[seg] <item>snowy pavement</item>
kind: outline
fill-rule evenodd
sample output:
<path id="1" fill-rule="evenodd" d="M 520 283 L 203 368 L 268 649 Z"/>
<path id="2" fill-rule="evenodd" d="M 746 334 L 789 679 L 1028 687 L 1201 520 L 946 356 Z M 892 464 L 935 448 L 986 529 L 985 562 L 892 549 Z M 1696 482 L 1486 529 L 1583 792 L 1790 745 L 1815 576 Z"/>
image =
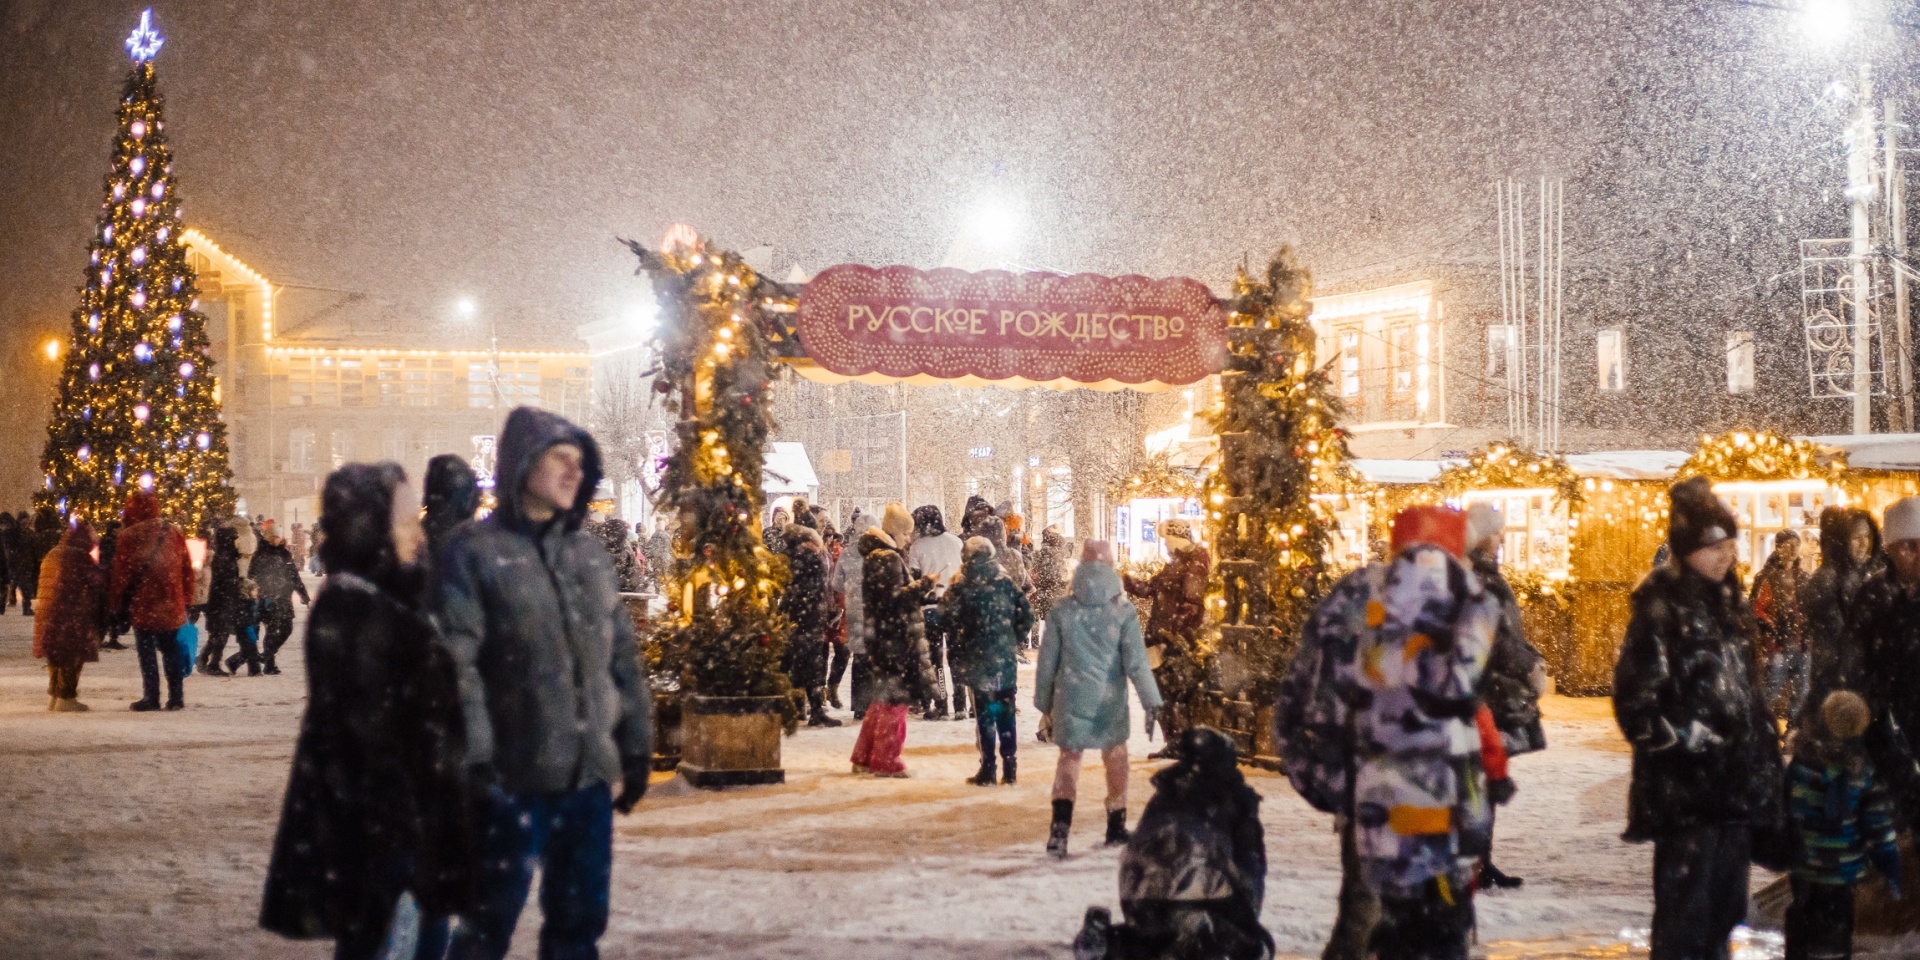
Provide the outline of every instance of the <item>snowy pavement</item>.
<path id="1" fill-rule="evenodd" d="M 906 753 L 911 779 L 877 780 L 848 773 L 854 729 L 804 730 L 784 743 L 787 784 L 702 794 L 664 776 L 635 815 L 617 820 L 614 915 L 603 949 L 608 958 L 703 957 L 837 958 L 1062 957 L 1087 905 L 1115 906 L 1117 852 L 1098 848 L 1100 776 L 1089 770 L 1071 860 L 1058 864 L 1043 856 L 1054 749 L 1033 741 L 1034 712 L 1021 712 L 1023 773 L 1018 787 L 976 788 L 961 782 L 975 769 L 971 723 L 913 722 Z M 285 942 L 256 929 L 259 892 L 304 694 L 298 632 L 278 678 L 188 678 L 185 712 L 139 715 L 125 709 L 139 691 L 134 653 L 108 651 L 82 675 L 81 698 L 95 708 L 84 715 L 47 713 L 44 670 L 30 655 L 30 622 L 14 609 L 0 617 L 0 957 L 84 958 L 326 957 L 329 945 Z M 1498 863 L 1528 885 L 1479 900 L 1480 933 L 1491 957 L 1639 956 L 1619 938 L 1648 924 L 1650 849 L 1620 843 L 1629 759 L 1604 700 L 1553 699 L 1548 704 L 1550 750 L 1514 761 L 1519 797 L 1499 814 Z M 1276 775 L 1251 774 L 1263 796 L 1270 866 L 1265 921 L 1287 955 L 1315 956 L 1331 921 L 1339 871 L 1330 819 L 1311 810 Z M 511 956 L 533 958 L 538 908 L 530 905 Z M 1132 817 L 1144 806 L 1151 762 L 1136 758 Z M 1158 746 L 1135 735 L 1135 758 Z"/>

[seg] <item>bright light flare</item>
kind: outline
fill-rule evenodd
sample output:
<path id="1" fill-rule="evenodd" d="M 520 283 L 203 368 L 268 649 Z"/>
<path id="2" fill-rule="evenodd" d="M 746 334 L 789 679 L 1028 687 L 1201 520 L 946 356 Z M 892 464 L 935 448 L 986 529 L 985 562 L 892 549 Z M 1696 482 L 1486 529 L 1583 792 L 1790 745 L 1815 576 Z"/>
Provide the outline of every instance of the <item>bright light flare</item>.
<path id="1" fill-rule="evenodd" d="M 62 345 L 58 339 L 50 339 L 45 344 L 43 348 L 45 354 L 48 360 L 53 361 L 58 359 L 61 353 Z"/>
<path id="2" fill-rule="evenodd" d="M 1024 218 L 1018 205 L 1005 197 L 989 197 L 980 201 L 968 215 L 967 229 L 977 241 L 991 248 L 1002 249 L 1012 248 L 1018 244 L 1024 223 Z"/>
<path id="3" fill-rule="evenodd" d="M 1849 0 L 1803 0 L 1800 11 L 1800 29 L 1807 40 L 1816 47 L 1830 48 L 1844 41 L 1853 29 L 1853 13 Z"/>
<path id="4" fill-rule="evenodd" d="M 472 318 L 477 312 L 477 305 L 472 298 L 462 297 L 455 304 L 455 310 L 462 318 Z"/>

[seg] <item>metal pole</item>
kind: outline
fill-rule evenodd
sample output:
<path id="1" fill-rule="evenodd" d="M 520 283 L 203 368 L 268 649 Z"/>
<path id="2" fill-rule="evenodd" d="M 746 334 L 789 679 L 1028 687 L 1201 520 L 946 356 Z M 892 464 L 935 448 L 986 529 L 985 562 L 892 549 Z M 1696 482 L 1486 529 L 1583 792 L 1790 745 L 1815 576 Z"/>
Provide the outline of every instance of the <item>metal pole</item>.
<path id="1" fill-rule="evenodd" d="M 1538 374 L 1535 385 L 1538 413 L 1536 420 L 1537 428 L 1534 443 L 1536 449 L 1547 447 L 1547 365 L 1550 342 L 1547 332 L 1548 316 L 1547 310 L 1549 286 L 1548 281 L 1548 259 L 1551 243 L 1547 228 L 1548 222 L 1547 209 L 1548 201 L 1547 180 L 1543 175 L 1539 183 L 1538 214 L 1538 235 L 1540 239 L 1537 261 L 1537 297 L 1536 324 L 1539 328 L 1537 364 Z"/>
<path id="2" fill-rule="evenodd" d="M 1907 250 L 1907 236 L 1904 194 L 1904 174 L 1899 156 L 1901 119 L 1897 100 L 1889 97 L 1884 104 L 1884 143 L 1885 169 L 1884 178 L 1891 243 L 1894 257 L 1904 264 Z M 1908 280 L 1904 271 L 1897 269 L 1892 272 L 1894 303 L 1893 323 L 1897 346 L 1896 373 L 1900 403 L 1900 431 L 1913 432 L 1915 424 L 1915 405 L 1909 303 Z"/>
<path id="3" fill-rule="evenodd" d="M 1513 385 L 1512 356 L 1513 333 L 1511 304 L 1510 275 L 1507 263 L 1507 249 L 1508 243 L 1504 184 L 1496 180 L 1496 219 L 1499 259 L 1500 292 L 1503 324 L 1506 329 L 1506 336 L 1501 344 L 1502 354 L 1502 366 L 1507 380 L 1506 387 L 1508 430 L 1510 435 L 1517 434 L 1517 420 L 1514 407 L 1516 392 Z"/>
<path id="4" fill-rule="evenodd" d="M 1849 193 L 1851 220 L 1851 261 L 1853 302 L 1853 404 L 1852 431 L 1856 436 L 1872 433 L 1871 412 L 1871 283 L 1868 258 L 1871 254 L 1871 212 L 1875 118 L 1871 106 L 1870 66 L 1862 63 L 1859 94 L 1860 111 L 1849 139 Z"/>
<path id="5" fill-rule="evenodd" d="M 501 406 L 502 395 L 500 385 L 500 356 L 499 352 L 496 322 L 490 312 L 489 317 L 489 324 L 491 348 L 491 374 L 493 407 L 496 412 Z"/>

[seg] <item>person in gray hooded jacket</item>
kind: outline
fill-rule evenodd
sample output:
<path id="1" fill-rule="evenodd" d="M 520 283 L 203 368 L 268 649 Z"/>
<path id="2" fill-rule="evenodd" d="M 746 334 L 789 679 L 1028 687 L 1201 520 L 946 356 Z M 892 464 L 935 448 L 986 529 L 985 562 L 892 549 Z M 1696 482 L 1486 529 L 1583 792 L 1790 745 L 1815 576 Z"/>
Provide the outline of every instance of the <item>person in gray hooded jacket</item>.
<path id="1" fill-rule="evenodd" d="M 487 519 L 456 529 L 441 549 L 436 571 L 447 646 L 457 667 L 467 743 L 466 760 L 470 781 L 483 785 L 480 846 L 484 865 L 478 906 L 463 918 L 450 955 L 458 959 L 505 956 L 537 862 L 541 866 L 544 924 L 540 935 L 542 956 L 592 956 L 608 919 L 613 811 L 630 812 L 646 791 L 652 749 L 651 698 L 631 620 L 620 598 L 611 559 L 601 543 L 579 529 L 602 471 L 598 447 L 587 432 L 553 414 L 522 406 L 509 414 L 498 443 L 497 507 Z"/>

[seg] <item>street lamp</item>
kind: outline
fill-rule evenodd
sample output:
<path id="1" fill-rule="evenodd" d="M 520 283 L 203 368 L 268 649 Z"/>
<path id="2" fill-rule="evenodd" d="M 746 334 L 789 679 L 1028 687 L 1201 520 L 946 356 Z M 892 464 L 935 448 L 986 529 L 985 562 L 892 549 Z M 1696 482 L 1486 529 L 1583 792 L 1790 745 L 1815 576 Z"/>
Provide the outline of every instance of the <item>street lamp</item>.
<path id="1" fill-rule="evenodd" d="M 49 339 L 44 345 L 43 349 L 46 356 L 49 361 L 56 361 L 59 359 L 62 349 L 61 341 L 57 339 Z"/>
<path id="2" fill-rule="evenodd" d="M 1806 0 L 1801 7 L 1801 31 L 1810 42 L 1819 47 L 1832 47 L 1845 40 L 1852 27 L 1852 13 L 1848 0 Z"/>
<path id="3" fill-rule="evenodd" d="M 499 380 L 500 362 L 496 321 L 490 312 L 487 316 L 490 343 L 491 359 L 489 372 L 491 384 L 492 408 L 497 411 L 501 405 L 501 392 Z M 475 301 L 469 297 L 462 297 L 455 303 L 455 310 L 465 320 L 471 321 L 478 311 Z"/>

